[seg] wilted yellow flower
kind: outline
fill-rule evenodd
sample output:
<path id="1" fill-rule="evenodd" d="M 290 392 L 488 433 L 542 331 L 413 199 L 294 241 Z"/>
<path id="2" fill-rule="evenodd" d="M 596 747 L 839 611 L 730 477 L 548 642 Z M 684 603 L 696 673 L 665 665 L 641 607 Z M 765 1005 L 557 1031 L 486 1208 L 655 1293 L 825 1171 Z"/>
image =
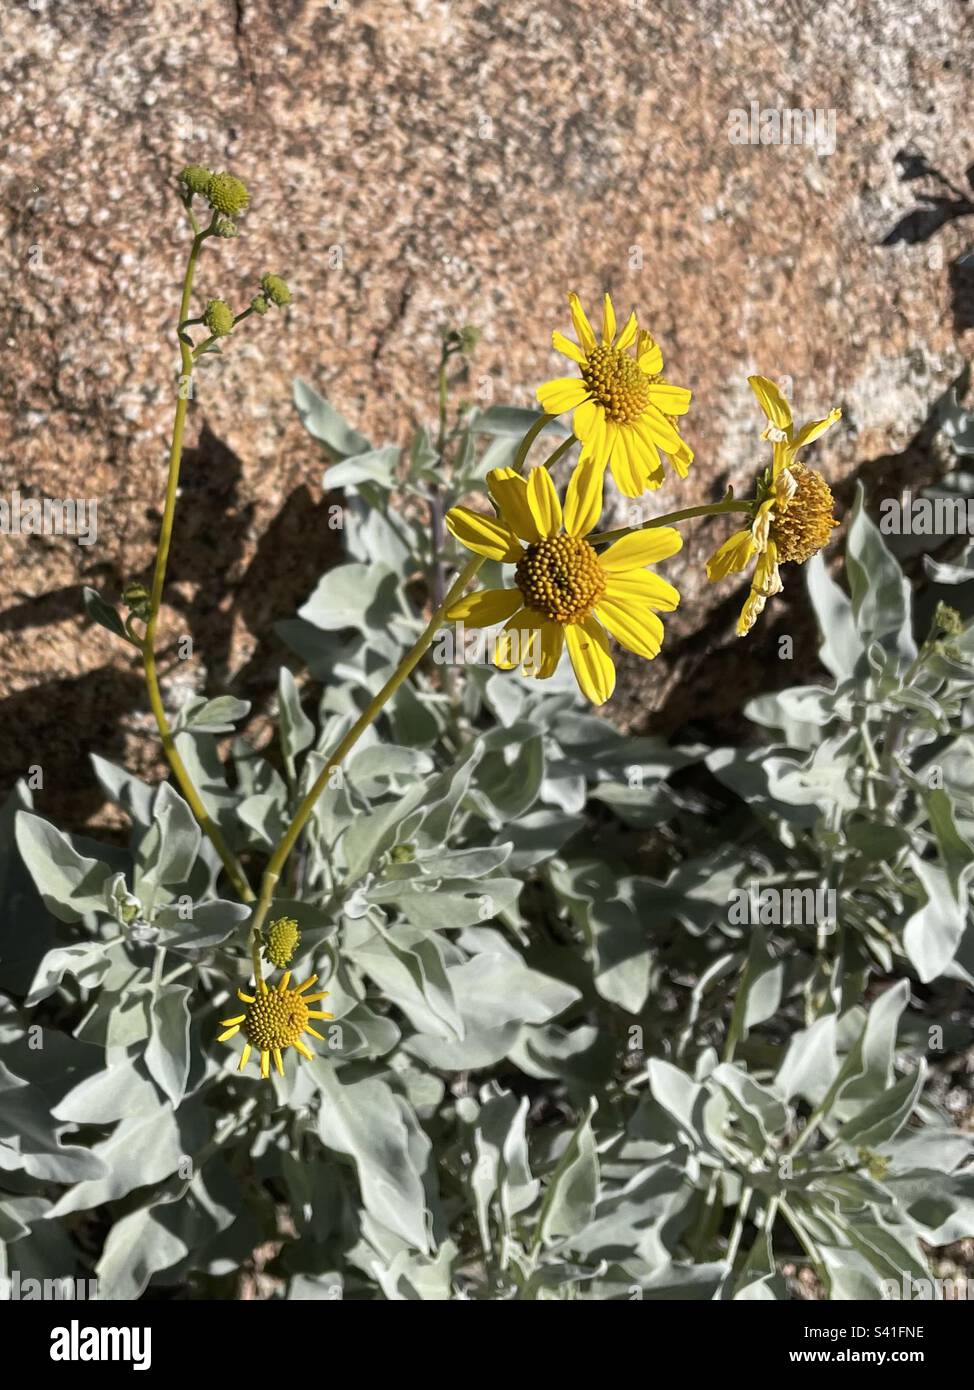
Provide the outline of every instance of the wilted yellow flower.
<path id="1" fill-rule="evenodd" d="M 247 1040 L 244 1046 L 238 1070 L 243 1071 L 254 1047 L 260 1051 L 260 1075 L 267 1079 L 272 1056 L 278 1073 L 283 1075 L 282 1051 L 291 1046 L 309 1061 L 314 1056 L 301 1039 L 305 1032 L 320 1040 L 325 1040 L 309 1023 L 309 1019 L 331 1019 L 333 1014 L 309 1009 L 308 1005 L 326 997 L 328 991 L 308 995 L 304 993 L 318 980 L 316 973 L 293 990 L 287 988 L 292 974 L 289 970 L 283 976 L 276 990 L 270 990 L 264 980 L 260 980 L 253 996 L 239 989 L 236 997 L 249 1006 L 244 1013 L 220 1022 L 225 1031 L 219 1035 L 218 1041 L 224 1042 L 236 1035 L 242 1026 Z"/>
<path id="2" fill-rule="evenodd" d="M 783 589 L 778 564 L 787 562 L 804 563 L 827 543 L 837 522 L 832 514 L 834 498 L 823 476 L 797 460 L 797 451 L 818 437 L 840 418 L 841 410 L 833 409 L 826 418 L 811 422 L 796 431 L 789 404 L 777 386 L 767 378 L 752 375 L 748 380 L 769 422 L 761 437 L 773 442 L 773 465 L 759 481 L 755 510 L 750 528 L 736 532 L 722 544 L 707 563 L 707 577 L 713 582 L 742 570 L 757 556 L 752 585 L 736 626 L 739 637 L 748 634 L 769 598 Z"/>
<path id="3" fill-rule="evenodd" d="M 662 352 L 648 331 L 638 329 L 634 311 L 617 335 L 615 313 L 609 293 L 604 296 L 603 333 L 599 343 L 576 294 L 569 294 L 570 310 L 579 346 L 556 330 L 551 337 L 555 348 L 580 366 L 581 379 L 567 377 L 546 382 L 536 393 L 544 411 L 554 415 L 573 410 L 573 431 L 582 444 L 582 460 L 591 459 L 603 473 L 608 465 L 621 492 L 632 499 L 660 486 L 665 477 L 661 453 L 668 455 L 681 478 L 686 475 L 694 454 L 679 434 L 675 421 L 689 409 L 691 391 L 668 383 L 663 376 Z M 635 357 L 627 351 L 635 343 Z"/>
<path id="4" fill-rule="evenodd" d="M 462 507 L 452 508 L 445 519 L 451 534 L 467 548 L 490 559 L 515 564 L 514 587 L 482 591 L 457 600 L 447 611 L 447 618 L 481 628 L 506 623 L 494 647 L 494 662 L 504 670 L 519 666 L 526 675 L 545 679 L 554 673 L 566 643 L 578 685 L 592 703 L 603 704 L 614 691 L 615 671 L 606 632 L 628 649 L 648 659 L 659 654 L 664 629 L 656 611 L 673 611 L 680 600 L 676 588 L 644 567 L 677 553 L 683 540 L 674 528 L 660 527 L 631 532 L 599 554 L 585 538 L 595 526 L 602 508 L 601 473 L 591 460 L 577 467 L 566 490 L 564 510 L 548 470 L 537 466 L 526 479 L 512 469 L 492 469 L 486 481 L 498 514 L 495 519 Z"/>

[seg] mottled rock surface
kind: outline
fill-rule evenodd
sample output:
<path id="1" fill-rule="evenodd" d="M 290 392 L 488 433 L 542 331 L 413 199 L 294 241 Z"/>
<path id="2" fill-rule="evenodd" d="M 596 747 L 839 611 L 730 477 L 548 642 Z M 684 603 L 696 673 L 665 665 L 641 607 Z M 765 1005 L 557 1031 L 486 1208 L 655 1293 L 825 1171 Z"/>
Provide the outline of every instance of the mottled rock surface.
<path id="1" fill-rule="evenodd" d="M 100 805 L 85 755 L 91 747 L 150 775 L 160 770 L 134 660 L 78 614 L 83 583 L 112 597 L 151 563 L 162 493 L 176 366 L 172 327 L 186 245 L 173 176 L 189 160 L 238 171 L 254 195 L 240 239 L 205 255 L 199 290 L 244 304 L 265 269 L 287 275 L 296 303 L 281 319 L 249 322 L 225 359 L 206 367 L 192 413 L 164 633 L 193 633 L 195 661 L 166 660 L 167 688 L 232 689 L 266 706 L 280 652 L 270 625 L 304 599 L 334 549 L 322 517 L 321 457 L 291 407 L 292 377 L 308 378 L 373 439 L 399 441 L 435 412 L 433 374 L 441 325 L 472 321 L 484 334 L 463 390 L 482 399 L 528 404 L 537 383 L 558 371 L 549 331 L 568 325 L 563 295 L 573 287 L 590 303 L 609 287 L 623 306 L 636 305 L 663 344 L 671 377 L 696 391 L 687 431 L 698 457 L 686 488 L 670 483 L 648 505 L 662 511 L 748 487 L 755 462 L 764 459 L 746 373 L 791 377 L 799 415 L 842 405 L 845 419 L 818 448 L 819 463 L 846 502 L 856 474 L 875 490 L 931 477 L 941 465 L 925 424 L 935 401 L 959 371 L 972 337 L 955 266 L 974 229 L 961 204 L 970 157 L 971 8 L 964 0 L 699 3 L 409 3 L 36 0 L 4 10 L 1 92 L 5 342 L 0 494 L 98 498 L 98 544 L 85 548 L 66 538 L 0 537 L 1 782 L 5 789 L 31 762 L 45 767 L 41 806 L 78 825 Z M 720 721 L 757 688 L 800 680 L 815 653 L 799 576 L 747 648 L 728 637 L 740 595 L 702 584 L 700 565 L 722 530 L 696 529 L 670 572 L 685 591 L 664 658 L 648 668 L 631 664 L 613 718 L 670 730 L 695 717 Z M 761 106 L 834 112 L 835 148 L 731 143 L 732 112 Z M 772 637 L 783 628 L 801 636 L 791 669 L 781 672 Z M 909 175 L 920 155 L 956 189 Z"/>

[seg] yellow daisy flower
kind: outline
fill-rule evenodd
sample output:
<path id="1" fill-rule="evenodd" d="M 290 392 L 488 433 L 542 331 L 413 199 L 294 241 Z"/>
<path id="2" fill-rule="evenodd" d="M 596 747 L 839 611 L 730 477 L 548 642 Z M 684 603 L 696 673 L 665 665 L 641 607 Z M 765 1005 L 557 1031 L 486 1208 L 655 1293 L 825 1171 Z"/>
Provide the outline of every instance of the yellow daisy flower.
<path id="1" fill-rule="evenodd" d="M 767 599 L 783 589 L 778 564 L 789 562 L 804 563 L 826 544 L 837 521 L 832 514 L 834 499 L 825 478 L 796 459 L 799 450 L 822 434 L 841 417 L 841 410 L 833 409 L 828 416 L 795 429 L 789 404 L 777 386 L 767 378 L 755 375 L 747 379 L 769 422 L 761 437 L 773 443 L 773 465 L 760 480 L 753 519 L 749 528 L 736 532 L 722 544 L 707 563 L 707 577 L 713 582 L 744 569 L 757 556 L 752 585 L 737 624 L 737 635 L 746 636 L 763 610 Z"/>
<path id="2" fill-rule="evenodd" d="M 614 691 L 615 673 L 607 632 L 629 650 L 650 660 L 659 653 L 664 631 L 656 612 L 673 611 L 680 600 L 676 588 L 644 567 L 673 555 L 681 548 L 682 538 L 674 528 L 661 527 L 631 532 L 599 555 L 586 538 L 602 513 L 601 479 L 592 463 L 581 463 L 572 475 L 563 506 L 547 468 L 537 466 L 526 479 L 512 469 L 493 469 L 488 475 L 488 488 L 498 514 L 495 519 L 460 506 L 450 510 L 445 521 L 450 532 L 465 547 L 488 558 L 515 565 L 514 587 L 481 591 L 458 600 L 447 611 L 446 618 L 480 628 L 506 623 L 494 646 L 494 663 L 503 669 L 518 667 L 527 675 L 544 679 L 554 674 L 565 644 L 582 693 L 596 705 L 604 703 Z"/>
<path id="3" fill-rule="evenodd" d="M 302 1040 L 302 1034 L 306 1032 L 319 1040 L 325 1040 L 309 1023 L 309 1019 L 331 1019 L 333 1014 L 310 1009 L 309 1005 L 326 997 L 328 991 L 312 994 L 304 993 L 318 980 L 315 973 L 295 989 L 288 988 L 292 972 L 286 971 L 276 990 L 270 990 L 265 980 L 260 980 L 255 996 L 238 989 L 238 998 L 249 1006 L 244 1013 L 220 1022 L 225 1031 L 219 1035 L 218 1042 L 228 1041 L 243 1028 L 247 1041 L 244 1046 L 238 1070 L 243 1071 L 255 1046 L 260 1051 L 260 1076 L 268 1078 L 271 1056 L 279 1074 L 283 1075 L 282 1051 L 291 1046 L 309 1061 L 314 1056 Z"/>
<path id="4" fill-rule="evenodd" d="M 662 375 L 663 354 L 649 332 L 638 329 L 635 311 L 617 334 L 615 313 L 609 293 L 604 296 L 603 332 L 600 344 L 576 294 L 569 294 L 570 311 L 579 346 L 556 330 L 552 339 L 554 348 L 579 365 L 582 379 L 567 377 L 548 381 L 536 393 L 544 412 L 554 415 L 573 410 L 573 431 L 582 444 L 582 461 L 590 457 L 603 472 L 608 465 L 621 492 L 632 499 L 660 486 L 665 477 L 661 453 L 668 455 L 681 478 L 686 476 L 694 454 L 679 434 L 675 421 L 689 410 L 691 391 L 668 383 Z M 627 351 L 635 343 L 635 357 Z"/>

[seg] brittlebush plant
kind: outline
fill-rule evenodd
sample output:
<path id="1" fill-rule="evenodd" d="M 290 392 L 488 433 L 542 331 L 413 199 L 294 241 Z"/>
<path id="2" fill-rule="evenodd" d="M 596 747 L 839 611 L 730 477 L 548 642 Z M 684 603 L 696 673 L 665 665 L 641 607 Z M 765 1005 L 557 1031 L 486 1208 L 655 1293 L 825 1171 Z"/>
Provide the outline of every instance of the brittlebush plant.
<path id="1" fill-rule="evenodd" d="M 889 1296 L 889 1284 L 930 1275 L 926 1250 L 970 1234 L 969 1139 L 924 1088 L 928 1061 L 947 1072 L 966 1035 L 956 998 L 974 974 L 968 907 L 972 829 L 970 628 L 941 600 L 917 643 L 909 589 L 858 499 L 847 532 L 849 598 L 817 557 L 837 527 L 831 491 L 806 452 L 840 411 L 801 427 L 770 377 L 748 378 L 757 400 L 753 496 L 673 508 L 613 529 L 607 521 L 663 487 L 677 496 L 694 463 L 690 390 L 666 378 L 661 348 L 633 312 L 620 327 L 608 293 L 597 333 L 574 292 L 567 297 L 574 340 L 556 328 L 551 343 L 577 369 L 538 388 L 539 412 L 456 401 L 479 337 L 469 325 L 444 329 L 437 380 L 438 420 L 404 448 L 373 445 L 306 383 L 295 383 L 296 408 L 326 453 L 347 555 L 278 631 L 307 675 L 280 669 L 276 749 L 258 749 L 235 732 L 250 706 L 228 693 L 168 707 L 157 664 L 158 633 L 194 373 L 262 319 L 290 310 L 291 290 L 274 272 L 239 293 L 215 278 L 207 252 L 237 234 L 251 198 L 239 176 L 189 165 L 178 180 L 190 241 L 174 337 L 181 358 L 162 525 L 153 572 L 124 585 L 126 616 L 88 590 L 88 613 L 134 647 L 173 779 L 154 788 L 98 757 L 94 771 L 132 826 L 126 849 L 66 836 L 35 814 L 22 784 L 4 814 L 14 829 L 0 876 L 9 923 L 0 938 L 0 1081 L 12 1103 L 0 1120 L 0 1236 L 11 1268 L 50 1262 L 37 1230 L 59 1232 L 59 1259 L 99 1278 L 104 1297 L 138 1298 L 149 1284 L 232 1298 L 263 1240 L 280 1245 L 270 1287 L 294 1297 L 485 1299 L 787 1297 L 785 1270 L 804 1266 L 831 1298 Z M 652 661 L 680 598 L 670 566 L 687 526 L 737 513 L 737 531 L 713 538 L 708 578 L 746 586 L 738 633 L 746 636 L 781 585 L 781 566 L 806 565 L 829 681 L 751 702 L 758 743 L 736 750 L 623 735 L 591 709 L 612 700 L 619 649 Z M 835 898 L 834 913 L 776 917 L 781 893 Z M 76 1213 L 90 1213 L 82 1246 Z"/>

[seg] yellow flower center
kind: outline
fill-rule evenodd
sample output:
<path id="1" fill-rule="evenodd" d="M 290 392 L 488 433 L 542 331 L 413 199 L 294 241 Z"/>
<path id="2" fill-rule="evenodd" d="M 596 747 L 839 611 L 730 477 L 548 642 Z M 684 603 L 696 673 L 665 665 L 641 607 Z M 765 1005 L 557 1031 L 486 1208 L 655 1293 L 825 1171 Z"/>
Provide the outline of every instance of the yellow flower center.
<path id="1" fill-rule="evenodd" d="M 544 614 L 549 620 L 563 624 L 577 622 L 584 618 L 605 591 L 605 576 L 594 549 L 583 539 L 563 534 L 528 547 L 516 567 L 515 580 L 523 595 L 527 606 Z"/>
<path id="2" fill-rule="evenodd" d="M 309 1015 L 308 1005 L 295 991 L 288 991 L 282 994 L 276 991 L 257 992 L 254 1003 L 248 1007 L 243 1027 L 249 1042 L 262 1051 L 285 1048 L 292 1045 L 299 1039 L 307 1024 Z"/>
<path id="3" fill-rule="evenodd" d="M 648 405 L 650 380 L 631 356 L 610 346 L 602 345 L 596 347 L 588 356 L 581 370 L 583 379 L 592 396 L 603 405 L 610 419 L 621 424 L 632 423 L 640 417 Z"/>
<path id="4" fill-rule="evenodd" d="M 829 541 L 832 529 L 838 524 L 832 514 L 834 500 L 829 486 L 820 474 L 796 463 L 789 468 L 796 484 L 796 490 L 787 502 L 778 504 L 769 532 L 777 548 L 777 557 L 780 562 L 805 563 Z"/>

